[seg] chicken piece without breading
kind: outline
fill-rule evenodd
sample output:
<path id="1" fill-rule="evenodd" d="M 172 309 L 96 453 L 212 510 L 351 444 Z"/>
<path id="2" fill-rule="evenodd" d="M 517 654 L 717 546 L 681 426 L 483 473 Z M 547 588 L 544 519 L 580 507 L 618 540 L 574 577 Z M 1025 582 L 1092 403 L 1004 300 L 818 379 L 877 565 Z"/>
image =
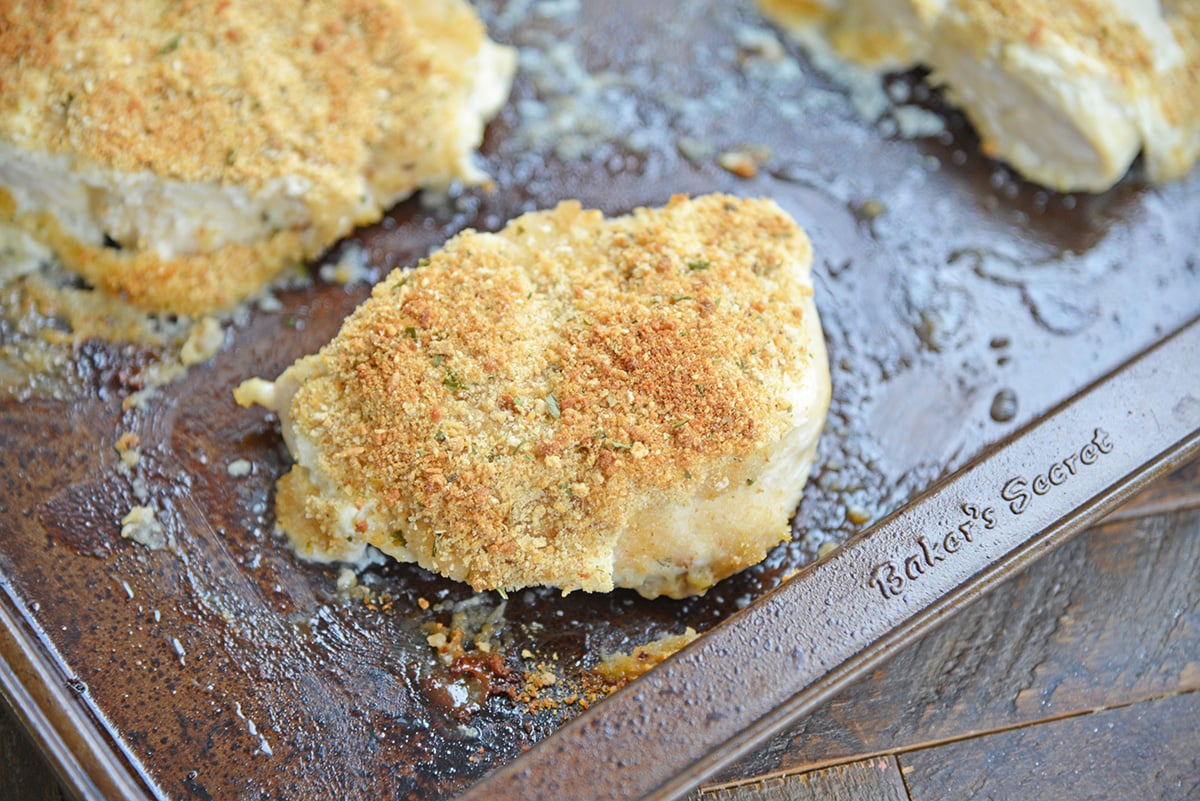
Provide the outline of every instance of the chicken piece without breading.
<path id="1" fill-rule="evenodd" d="M 1141 152 L 1149 179 L 1159 183 L 1188 173 L 1200 153 L 1200 4 L 1190 0 L 936 0 L 758 0 L 765 13 L 802 39 L 819 32 L 842 56 L 857 63 L 891 71 L 922 65 L 931 69 L 930 81 L 945 87 L 948 99 L 960 106 L 980 134 L 984 153 L 1004 161 L 1032 180 L 1059 191 L 1104 191 L 1119 180 Z"/>
<path id="2" fill-rule="evenodd" d="M 240 404 L 259 403 L 277 412 L 296 464 L 277 486 L 277 520 L 300 554 L 318 560 L 359 560 L 368 545 L 483 590 L 548 585 L 567 591 L 631 588 L 646 596 L 689 596 L 758 561 L 789 535 L 789 521 L 810 471 L 831 395 L 825 350 L 810 281 L 811 248 L 805 233 L 773 202 L 711 195 L 611 219 L 572 202 L 519 217 L 497 234 L 464 232 L 412 271 L 395 271 L 349 319 L 335 339 L 317 354 L 298 361 L 273 382 L 249 379 L 235 393 Z"/>
<path id="3" fill-rule="evenodd" d="M 515 67 L 515 50 L 490 43 L 472 9 L 462 0 L 238 0 L 219 3 L 165 3 L 158 0 L 35 2 L 0 2 L 0 250 L 9 272 L 32 269 L 51 254 L 88 281 L 148 310 L 196 314 L 232 305 L 287 268 L 317 255 L 357 225 L 375 222 L 390 205 L 417 190 L 484 178 L 471 159 L 487 120 L 504 103 Z"/>

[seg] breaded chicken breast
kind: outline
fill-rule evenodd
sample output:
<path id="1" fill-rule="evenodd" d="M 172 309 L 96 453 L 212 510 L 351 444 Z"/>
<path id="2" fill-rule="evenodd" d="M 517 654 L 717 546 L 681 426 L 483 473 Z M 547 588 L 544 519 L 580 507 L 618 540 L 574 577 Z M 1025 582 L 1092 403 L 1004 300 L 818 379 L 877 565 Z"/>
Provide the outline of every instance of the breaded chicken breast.
<path id="1" fill-rule="evenodd" d="M 251 293 L 287 266 L 315 256 L 355 226 L 377 220 L 387 207 L 420 188 L 483 178 L 470 159 L 487 119 L 505 102 L 515 65 L 515 52 L 490 42 L 471 8 L 461 0 L 238 0 L 216 3 L 146 0 L 45 2 L 0 1 L 0 224 L 30 259 L 49 251 L 88 281 L 149 309 L 194 314 L 229 305 Z"/>
<path id="2" fill-rule="evenodd" d="M 1149 179 L 1160 182 L 1187 174 L 1200 154 L 1200 5 L 1191 0 L 890 0 L 758 0 L 765 12 L 802 37 L 819 30 L 846 59 L 884 69 L 904 69 L 922 64 L 932 70 L 930 81 L 945 87 L 949 99 L 961 107 L 981 136 L 985 154 L 1005 161 L 1031 180 L 1060 191 L 1104 191 L 1119 180 L 1141 152 Z"/>
<path id="3" fill-rule="evenodd" d="M 322 560 L 357 560 L 368 545 L 482 590 L 548 585 L 567 591 L 631 588 L 646 596 L 687 597 L 758 561 L 789 535 L 789 522 L 809 473 L 830 398 L 829 372 L 810 278 L 811 248 L 805 233 L 772 201 L 713 196 L 674 199 L 665 207 L 610 220 L 573 202 L 517 218 L 497 234 L 464 232 L 412 271 L 397 271 L 379 285 L 324 349 L 295 363 L 274 382 L 252 379 L 237 389 L 238 402 L 262 404 L 278 413 L 295 465 L 277 486 L 277 520 L 302 556 Z"/>

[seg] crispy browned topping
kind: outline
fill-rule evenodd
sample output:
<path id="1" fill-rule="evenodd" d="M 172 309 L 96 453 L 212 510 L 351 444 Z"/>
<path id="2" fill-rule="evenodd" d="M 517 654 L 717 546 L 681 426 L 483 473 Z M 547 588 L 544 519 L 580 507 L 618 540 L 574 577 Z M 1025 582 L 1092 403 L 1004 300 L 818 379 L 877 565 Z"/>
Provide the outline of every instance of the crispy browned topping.
<path id="1" fill-rule="evenodd" d="M 978 41 L 980 47 L 994 46 L 995 42 L 1020 42 L 1035 46 L 1043 44 L 1048 36 L 1055 36 L 1093 55 L 1125 80 L 1137 76 L 1148 76 L 1154 69 L 1153 46 L 1137 25 L 1114 10 L 1112 0 L 1060 0 L 1050 3 L 1045 0 L 956 0 L 953 4 L 956 16 L 971 20 L 971 28 L 988 33 L 988 42 Z"/>
<path id="2" fill-rule="evenodd" d="M 314 375 L 296 393 L 289 412 L 297 435 L 316 446 L 320 472 L 372 514 L 363 516 L 361 537 L 387 551 L 402 543 L 424 565 L 481 589 L 543 584 L 605 590 L 611 587 L 611 543 L 631 510 L 631 496 L 659 492 L 664 503 L 701 491 L 727 466 L 758 451 L 791 426 L 785 387 L 812 359 L 798 325 L 809 296 L 810 245 L 804 233 L 772 202 L 708 196 L 694 200 L 676 196 L 663 210 L 642 210 L 610 222 L 574 202 L 518 218 L 497 235 L 464 233 L 413 272 L 394 272 L 348 320 L 339 336 L 301 369 Z M 309 476 L 297 469 L 281 485 L 280 521 L 284 528 L 332 531 L 343 507 L 308 485 Z"/>
<path id="3" fill-rule="evenodd" d="M 255 193 L 284 179 L 302 184 L 312 221 L 301 230 L 280 229 L 267 238 L 163 260 L 139 247 L 116 252 L 91 243 L 73 243 L 47 219 L 17 219 L 24 228 L 45 233 L 68 265 L 94 282 L 119 289 L 143 306 L 190 312 L 221 306 L 241 297 L 290 264 L 314 256 L 354 225 L 377 219 L 383 205 L 428 183 L 443 184 L 463 176 L 463 112 L 475 82 L 484 30 L 467 3 L 426 0 L 221 0 L 135 0 L 131 2 L 35 2 L 0 3 L 0 140 L 32 152 L 71 156 L 78 168 L 131 173 L 147 171 L 164 180 L 241 187 Z"/>
<path id="4" fill-rule="evenodd" d="M 405 138 L 404 149 L 411 154 L 452 148 L 439 135 L 444 119 L 458 109 L 438 109 L 448 86 L 471 84 L 470 59 L 484 35 L 480 24 L 466 4 L 409 0 L 269 0 L 89 2 L 73 0 L 51 3 L 35 1 L 0 5 L 0 137 L 32 149 L 71 154 L 122 171 L 149 170 L 161 176 L 187 182 L 209 181 L 254 185 L 280 175 L 311 176 L 318 191 L 355 191 L 355 180 L 369 165 L 372 145 L 385 135 Z"/>
<path id="5" fill-rule="evenodd" d="M 944 5 L 923 0 L 910 0 L 911 10 L 924 24 L 943 21 L 976 32 L 965 42 L 984 50 L 1006 43 L 1025 43 L 1036 47 L 1053 35 L 1089 52 L 1119 74 L 1148 71 L 1153 68 L 1153 45 L 1135 24 L 1115 10 L 1110 0 L 952 0 Z M 850 28 L 834 32 L 835 42 L 846 47 L 845 56 L 872 62 L 884 54 L 895 54 L 893 44 L 886 41 L 887 31 L 898 34 L 897 20 L 889 19 L 881 10 L 876 20 L 863 20 L 859 14 L 849 14 L 845 24 Z M 758 0 L 765 14 L 786 24 L 802 26 L 826 22 L 836 14 L 836 6 L 814 0 Z"/>
<path id="6" fill-rule="evenodd" d="M 1139 8 L 1112 0 L 908 0 L 898 3 L 822 3 L 817 0 L 757 0 L 763 12 L 807 42 L 814 34 L 826 37 L 840 56 L 874 68 L 894 69 L 926 64 L 952 101 L 961 103 L 981 134 L 981 152 L 1006 159 L 1030 178 L 1062 190 L 1102 191 L 1120 178 L 1134 157 L 1132 136 L 1139 136 L 1146 176 L 1157 182 L 1183 177 L 1200 157 L 1200 5 L 1190 0 L 1169 0 Z M 1013 70 L 1025 87 L 1014 86 L 1017 94 L 1034 91 L 1089 141 L 1076 164 L 1056 146 L 1055 138 L 1035 143 L 1038 125 L 1004 108 L 1003 80 L 959 83 L 957 60 L 964 57 L 1001 73 Z"/>
<path id="7" fill-rule="evenodd" d="M 804 25 L 823 22 L 830 18 L 835 11 L 832 7 L 821 0 L 758 0 L 758 4 L 765 15 L 786 25 Z"/>
<path id="8" fill-rule="evenodd" d="M 1184 52 L 1184 64 L 1164 77 L 1164 89 L 1161 103 L 1166 121 L 1184 130 L 1194 132 L 1200 130 L 1200 4 L 1190 0 L 1179 0 L 1175 2 L 1164 2 L 1164 9 L 1174 35 Z"/>

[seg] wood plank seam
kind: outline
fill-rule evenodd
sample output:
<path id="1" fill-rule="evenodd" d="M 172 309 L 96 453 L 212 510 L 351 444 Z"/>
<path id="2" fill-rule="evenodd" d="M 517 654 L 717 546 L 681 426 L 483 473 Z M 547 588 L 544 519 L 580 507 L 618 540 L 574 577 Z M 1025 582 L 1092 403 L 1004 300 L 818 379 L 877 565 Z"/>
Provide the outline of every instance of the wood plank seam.
<path id="1" fill-rule="evenodd" d="M 900 778 L 900 765 L 894 757 L 866 759 L 828 768 L 781 777 L 770 778 L 737 786 L 715 790 L 711 794 L 697 792 L 689 796 L 690 801 L 844 801 L 850 799 L 875 798 L 881 801 L 912 801 Z"/>
<path id="2" fill-rule="evenodd" d="M 859 754 L 847 759 L 839 759 L 813 763 L 800 770 L 788 770 L 751 777 L 744 780 L 701 787 L 701 794 L 706 795 L 721 791 L 763 785 L 767 782 L 780 781 L 822 770 L 851 765 L 872 759 L 894 759 L 904 777 L 902 756 L 909 753 L 1017 730 L 1044 725 L 1103 712 L 1147 704 L 1167 698 L 1180 697 L 1200 692 L 1197 688 L 1173 692 L 1153 694 L 1129 701 L 1086 709 L 995 728 L 970 732 L 959 735 L 914 743 L 897 748 Z"/>
<path id="3" fill-rule="evenodd" d="M 1181 499 L 1177 498 L 1160 500 L 1139 504 L 1134 501 L 1119 508 L 1100 520 L 1093 528 L 1100 528 L 1121 523 L 1126 523 L 1148 518 L 1185 512 L 1200 510 L 1200 497 Z"/>
<path id="4" fill-rule="evenodd" d="M 914 795 L 907 775 L 908 771 L 905 766 L 901 754 L 897 753 L 892 755 L 892 757 L 897 768 L 901 784 L 904 790 L 907 801 L 915 801 Z"/>

